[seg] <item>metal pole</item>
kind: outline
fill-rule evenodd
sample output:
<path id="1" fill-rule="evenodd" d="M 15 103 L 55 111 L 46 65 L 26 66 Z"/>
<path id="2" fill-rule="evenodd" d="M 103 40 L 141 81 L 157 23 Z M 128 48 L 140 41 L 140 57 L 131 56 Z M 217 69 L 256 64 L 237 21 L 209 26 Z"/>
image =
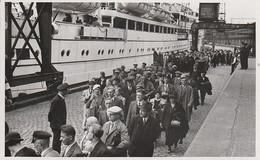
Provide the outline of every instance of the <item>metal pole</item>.
<path id="1" fill-rule="evenodd" d="M 37 3 L 37 11 L 39 14 L 40 9 L 45 5 L 42 11 L 42 14 L 38 17 L 39 19 L 39 29 L 41 44 L 42 63 L 42 73 L 46 73 L 50 72 L 51 68 L 51 49 L 52 31 L 52 25 L 51 27 L 52 19 L 51 21 L 52 13 L 52 3 Z"/>
<path id="2" fill-rule="evenodd" d="M 14 53 L 11 53 L 11 2 L 6 2 L 5 5 L 5 22 L 7 26 L 7 28 L 5 28 L 5 75 L 8 80 L 10 80 L 11 77 L 12 79 L 13 74 L 12 76 L 11 67 L 11 62 L 12 56 L 10 55 Z"/>

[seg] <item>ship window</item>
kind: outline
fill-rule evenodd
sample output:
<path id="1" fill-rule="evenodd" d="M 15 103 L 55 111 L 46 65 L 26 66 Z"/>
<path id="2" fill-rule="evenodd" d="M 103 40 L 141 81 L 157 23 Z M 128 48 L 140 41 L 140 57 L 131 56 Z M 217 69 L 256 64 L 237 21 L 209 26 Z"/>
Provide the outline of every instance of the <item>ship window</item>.
<path id="1" fill-rule="evenodd" d="M 122 49 L 122 53 L 124 53 L 124 49 Z"/>
<path id="2" fill-rule="evenodd" d="M 113 54 L 113 48 L 111 51 L 111 54 Z"/>
<path id="3" fill-rule="evenodd" d="M 103 49 L 101 53 L 103 56 L 104 51 Z"/>
<path id="4" fill-rule="evenodd" d="M 99 56 L 101 51 L 99 50 L 98 50 L 98 54 Z"/>
<path id="5" fill-rule="evenodd" d="M 168 28 L 168 34 L 172 33 L 171 32 L 171 28 Z"/>
<path id="6" fill-rule="evenodd" d="M 110 54 L 110 48 L 108 51 L 108 54 Z"/>
<path id="7" fill-rule="evenodd" d="M 154 25 L 150 25 L 150 32 L 154 32 Z"/>
<path id="8" fill-rule="evenodd" d="M 129 49 L 129 54 L 131 51 L 131 49 Z"/>
<path id="9" fill-rule="evenodd" d="M 135 22 L 131 20 L 128 20 L 128 29 L 134 30 L 135 28 Z"/>
<path id="10" fill-rule="evenodd" d="M 88 56 L 89 52 L 89 50 L 86 51 L 86 56 Z"/>
<path id="11" fill-rule="evenodd" d="M 121 48 L 119 51 L 119 55 L 121 52 Z"/>
<path id="12" fill-rule="evenodd" d="M 106 22 L 111 23 L 111 16 L 102 16 L 102 22 Z"/>
<path id="13" fill-rule="evenodd" d="M 137 30 L 142 31 L 142 22 L 137 22 L 136 29 Z"/>
<path id="14" fill-rule="evenodd" d="M 86 50 L 82 50 L 81 55 L 82 53 L 82 57 L 84 55 L 85 51 Z"/>
<path id="15" fill-rule="evenodd" d="M 66 54 L 68 57 L 70 54 L 70 50 L 68 50 Z"/>
<path id="16" fill-rule="evenodd" d="M 159 48 L 156 49 L 159 50 Z"/>
<path id="17" fill-rule="evenodd" d="M 148 24 L 146 23 L 144 23 L 144 31 L 148 31 Z"/>
<path id="18" fill-rule="evenodd" d="M 126 27 L 126 19 L 121 18 L 117 17 L 115 17 L 114 20 L 114 28 L 118 28 L 125 29 Z"/>
<path id="19" fill-rule="evenodd" d="M 163 27 L 163 33 L 167 33 L 167 27 Z"/>
<path id="20" fill-rule="evenodd" d="M 139 48 L 138 47 L 137 52 L 139 52 Z"/>
<path id="21" fill-rule="evenodd" d="M 65 50 L 62 50 L 61 53 L 62 58 L 63 57 L 65 53 Z"/>
<path id="22" fill-rule="evenodd" d="M 156 28 L 155 32 L 158 33 L 160 32 L 160 26 L 156 26 Z"/>

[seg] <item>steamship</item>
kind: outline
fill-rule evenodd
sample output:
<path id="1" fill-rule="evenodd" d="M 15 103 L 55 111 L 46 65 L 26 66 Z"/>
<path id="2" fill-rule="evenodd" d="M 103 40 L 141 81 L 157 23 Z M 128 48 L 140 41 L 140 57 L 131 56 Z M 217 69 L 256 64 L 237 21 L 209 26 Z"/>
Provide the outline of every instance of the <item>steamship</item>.
<path id="1" fill-rule="evenodd" d="M 131 68 L 134 62 L 140 66 L 142 62 L 146 62 L 148 65 L 152 64 L 154 51 L 163 53 L 189 50 L 191 46 L 191 27 L 192 23 L 197 21 L 198 17 L 198 13 L 189 8 L 187 4 L 151 3 L 104 3 L 86 2 L 84 3 L 52 3 L 52 24 L 53 28 L 51 54 L 51 63 L 58 71 L 62 71 L 64 75 L 63 81 L 72 84 L 78 84 L 99 76 L 100 71 L 104 71 L 107 75 L 111 75 L 114 68 L 125 65 L 127 69 Z M 16 69 L 13 74 L 15 76 L 39 72 L 40 68 L 30 50 L 26 47 L 22 60 L 20 60 Z M 29 94 L 46 90 L 47 87 L 45 82 L 41 82 L 18 86 L 11 87 L 13 97 L 17 96 L 21 93 Z M 40 50 L 35 38 L 31 38 L 30 42 L 40 59 L 41 57 Z M 18 13 L 14 13 L 17 22 L 21 24 L 23 20 L 23 16 Z M 12 40 L 13 42 L 19 31 L 12 26 Z M 23 41 L 18 41 L 15 51 L 18 52 L 23 45 Z M 26 35 L 30 32 L 28 24 L 23 28 Z M 12 12 L 17 12 L 18 5 L 12 4 Z M 12 63 L 14 63 L 18 55 L 14 54 L 12 58 Z M 38 15 L 33 14 L 30 21 L 35 21 L 33 17 Z"/>

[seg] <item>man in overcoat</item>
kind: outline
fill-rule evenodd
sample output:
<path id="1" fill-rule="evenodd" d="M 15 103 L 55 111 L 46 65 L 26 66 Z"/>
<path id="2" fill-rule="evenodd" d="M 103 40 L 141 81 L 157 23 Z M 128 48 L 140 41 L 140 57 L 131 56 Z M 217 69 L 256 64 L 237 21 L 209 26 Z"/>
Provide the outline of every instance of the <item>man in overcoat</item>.
<path id="1" fill-rule="evenodd" d="M 57 87 L 58 93 L 52 100 L 50 110 L 48 114 L 48 121 L 50 122 L 50 126 L 52 130 L 53 134 L 53 139 L 52 148 L 58 152 L 59 153 L 60 153 L 61 147 L 60 134 L 61 132 L 60 127 L 65 124 L 66 124 L 67 111 L 66 110 L 65 97 L 68 93 L 68 85 L 67 83 L 63 83 Z"/>
<path id="2" fill-rule="evenodd" d="M 153 156 L 154 148 L 154 143 L 155 141 L 158 137 L 161 131 L 161 129 L 159 123 L 154 117 L 150 115 L 152 108 L 152 104 L 147 102 L 146 104 L 141 106 L 140 109 L 140 115 L 134 116 L 131 120 L 128 130 L 128 131 L 130 138 L 130 143 L 128 152 L 130 157 L 151 157 Z"/>

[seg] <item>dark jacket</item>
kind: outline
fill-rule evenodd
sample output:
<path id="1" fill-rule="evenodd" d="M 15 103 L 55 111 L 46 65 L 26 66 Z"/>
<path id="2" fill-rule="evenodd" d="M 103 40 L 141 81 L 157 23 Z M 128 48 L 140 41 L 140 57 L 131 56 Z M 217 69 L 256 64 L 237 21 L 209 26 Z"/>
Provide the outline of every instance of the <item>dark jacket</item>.
<path id="1" fill-rule="evenodd" d="M 154 147 L 153 143 L 158 137 L 161 131 L 161 129 L 159 123 L 154 117 L 150 116 L 148 118 L 146 123 L 144 124 L 143 125 L 143 120 L 139 115 L 133 117 L 130 123 L 128 132 L 130 136 L 130 142 L 129 151 L 129 155 L 135 157 L 151 157 L 153 154 Z"/>
<path id="2" fill-rule="evenodd" d="M 82 152 L 77 142 L 76 141 L 66 153 L 65 155 L 65 150 L 62 156 L 63 157 L 76 157 L 78 153 L 79 154 L 82 154 Z"/>
<path id="3" fill-rule="evenodd" d="M 52 100 L 50 110 L 48 116 L 48 120 L 50 123 L 50 127 L 53 128 L 59 129 L 61 126 L 62 125 L 66 124 L 66 120 L 67 114 L 65 100 L 61 97 L 58 95 L 56 95 Z"/>
<path id="4" fill-rule="evenodd" d="M 210 96 L 210 92 L 212 95 L 211 89 L 212 91 L 212 86 L 208 78 L 209 77 L 205 77 L 204 81 L 203 79 L 200 75 L 200 77 L 198 77 L 198 81 L 199 89 L 200 91 L 208 93 Z"/>
<path id="5" fill-rule="evenodd" d="M 110 157 L 111 155 L 107 148 L 105 144 L 100 140 L 96 145 L 90 154 L 89 157 Z"/>
<path id="6" fill-rule="evenodd" d="M 16 157 L 40 157 L 40 155 L 37 155 L 35 151 L 34 150 L 30 148 L 25 147 L 23 148 L 16 153 L 15 156 Z"/>

